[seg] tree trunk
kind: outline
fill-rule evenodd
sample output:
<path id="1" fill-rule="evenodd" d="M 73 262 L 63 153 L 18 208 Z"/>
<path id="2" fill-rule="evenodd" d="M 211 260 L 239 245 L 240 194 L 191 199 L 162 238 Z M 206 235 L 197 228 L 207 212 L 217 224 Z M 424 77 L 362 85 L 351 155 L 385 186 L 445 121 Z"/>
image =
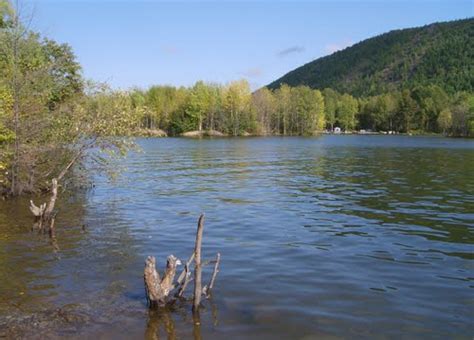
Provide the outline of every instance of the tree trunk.
<path id="1" fill-rule="evenodd" d="M 20 145 L 19 132 L 19 128 L 20 120 L 19 122 L 20 106 L 20 87 L 18 77 L 18 59 L 19 21 L 18 15 L 19 14 L 15 13 L 14 21 L 15 31 L 16 29 L 13 44 L 13 75 L 12 79 L 13 99 L 14 128 L 15 137 L 14 150 L 14 155 L 12 164 L 11 175 L 11 192 L 14 196 L 20 194 L 17 178 L 19 170 L 18 171 L 19 158 L 20 154 L 19 151 Z M 14 9 L 18 11 L 18 8 Z"/>

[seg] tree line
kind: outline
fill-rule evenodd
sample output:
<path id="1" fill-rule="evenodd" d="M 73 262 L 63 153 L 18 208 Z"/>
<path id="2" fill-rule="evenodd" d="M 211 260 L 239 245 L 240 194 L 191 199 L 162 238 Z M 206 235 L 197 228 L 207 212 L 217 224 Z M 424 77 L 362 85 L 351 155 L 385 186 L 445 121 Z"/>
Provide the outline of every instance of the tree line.
<path id="1" fill-rule="evenodd" d="M 167 86 L 154 86 L 147 90 L 132 90 L 127 92 L 130 97 L 130 105 L 129 109 L 135 112 L 138 129 L 161 129 L 172 135 L 178 135 L 184 132 L 196 130 L 200 131 L 211 130 L 234 136 L 250 134 L 255 135 L 289 134 L 296 135 L 310 134 L 324 128 L 324 101 L 321 92 L 307 87 L 290 88 L 286 87 L 274 92 L 264 88 L 252 94 L 248 82 L 244 80 L 230 82 L 226 85 L 214 84 L 209 84 L 199 81 L 193 86 L 188 88 L 182 87 L 178 88 Z"/>
<path id="2" fill-rule="evenodd" d="M 112 92 L 109 101 L 123 101 L 124 96 L 129 98 L 123 110 L 129 112 L 136 125 L 130 128 L 132 134 L 138 134 L 145 129 L 160 129 L 171 135 L 177 135 L 189 131 L 200 131 L 215 130 L 233 136 L 248 135 L 310 135 L 337 127 L 345 131 L 369 130 L 376 131 L 392 131 L 396 133 L 442 133 L 448 135 L 465 137 L 474 135 L 474 97 L 472 93 L 458 92 L 450 95 L 437 85 L 420 86 L 370 97 L 357 97 L 330 89 L 317 90 L 304 86 L 290 87 L 284 84 L 275 90 L 262 88 L 252 93 L 248 84 L 244 79 L 223 85 L 198 81 L 193 87 L 153 86 L 147 90 L 133 89 L 129 91 Z"/>

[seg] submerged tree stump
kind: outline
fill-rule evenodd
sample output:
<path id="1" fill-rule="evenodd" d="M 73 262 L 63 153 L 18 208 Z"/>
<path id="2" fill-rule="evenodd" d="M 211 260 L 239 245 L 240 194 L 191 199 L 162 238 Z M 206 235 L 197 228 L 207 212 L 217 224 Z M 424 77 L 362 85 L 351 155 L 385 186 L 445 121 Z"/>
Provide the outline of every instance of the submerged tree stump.
<path id="1" fill-rule="evenodd" d="M 156 259 L 152 256 L 147 257 L 145 262 L 144 279 L 146 296 L 149 307 L 162 307 L 174 302 L 174 298 L 183 298 L 186 287 L 192 279 L 192 273 L 189 266 L 195 261 L 194 276 L 194 284 L 193 311 L 198 311 L 201 301 L 202 296 L 209 297 L 219 271 L 220 257 L 220 253 L 218 253 L 215 261 L 208 261 L 203 264 L 201 260 L 201 251 L 204 223 L 204 213 L 199 217 L 194 252 L 185 264 L 185 268 L 179 276 L 175 285 L 174 281 L 177 266 L 181 264 L 181 261 L 171 254 L 168 258 L 167 263 L 163 278 L 161 278 L 156 268 Z M 214 270 L 211 278 L 209 284 L 202 288 L 202 266 L 209 263 L 215 263 Z M 175 294 L 170 294 L 175 290 Z"/>
<path id="2" fill-rule="evenodd" d="M 152 307 L 166 305 L 169 294 L 174 287 L 173 283 L 177 266 L 182 262 L 173 255 L 170 255 L 167 260 L 167 264 L 165 272 L 162 279 L 160 279 L 160 275 L 156 269 L 156 260 L 154 257 L 150 256 L 146 259 L 145 264 L 144 276 L 145 288 L 149 305 Z"/>

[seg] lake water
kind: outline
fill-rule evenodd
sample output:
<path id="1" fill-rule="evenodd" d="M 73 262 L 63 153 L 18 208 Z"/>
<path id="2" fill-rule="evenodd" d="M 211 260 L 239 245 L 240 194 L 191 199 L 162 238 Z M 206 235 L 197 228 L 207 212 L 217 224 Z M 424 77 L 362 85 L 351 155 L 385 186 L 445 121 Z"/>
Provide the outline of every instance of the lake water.
<path id="1" fill-rule="evenodd" d="M 324 136 L 316 138 L 180 139 L 139 139 L 143 152 L 131 154 L 123 163 L 123 175 L 114 182 L 96 176 L 94 189 L 74 196 L 61 203 L 57 220 L 57 245 L 52 245 L 48 237 L 30 231 L 32 222 L 25 199 L 0 203 L 0 336 L 120 338 L 252 338 L 306 339 L 321 338 L 472 338 L 474 331 L 474 140 L 396 136 Z M 190 303 L 182 302 L 163 312 L 147 312 L 142 277 L 145 256 L 156 255 L 162 269 L 169 253 L 185 260 L 192 252 L 197 219 L 201 211 L 206 214 L 203 246 L 204 258 L 212 258 L 218 250 L 223 257 L 212 300 L 204 301 L 200 325 L 193 322 Z M 203 275 L 208 279 L 210 268 Z"/>

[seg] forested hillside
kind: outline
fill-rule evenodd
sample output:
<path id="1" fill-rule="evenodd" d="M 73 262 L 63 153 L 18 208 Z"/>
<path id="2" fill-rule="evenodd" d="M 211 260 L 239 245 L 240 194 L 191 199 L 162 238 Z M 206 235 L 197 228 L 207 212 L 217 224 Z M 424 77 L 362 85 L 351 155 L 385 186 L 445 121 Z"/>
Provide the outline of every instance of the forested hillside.
<path id="1" fill-rule="evenodd" d="M 339 92 L 346 93 L 356 96 L 364 96 L 381 94 L 389 91 L 406 89 L 421 85 L 437 85 L 448 93 L 463 91 L 473 92 L 474 86 L 474 18 L 456 21 L 431 24 L 423 27 L 398 30 L 393 31 L 365 40 L 343 50 L 311 62 L 292 71 L 270 84 L 268 88 L 277 89 L 282 83 L 291 86 L 305 85 L 317 89 L 331 88 Z"/>

